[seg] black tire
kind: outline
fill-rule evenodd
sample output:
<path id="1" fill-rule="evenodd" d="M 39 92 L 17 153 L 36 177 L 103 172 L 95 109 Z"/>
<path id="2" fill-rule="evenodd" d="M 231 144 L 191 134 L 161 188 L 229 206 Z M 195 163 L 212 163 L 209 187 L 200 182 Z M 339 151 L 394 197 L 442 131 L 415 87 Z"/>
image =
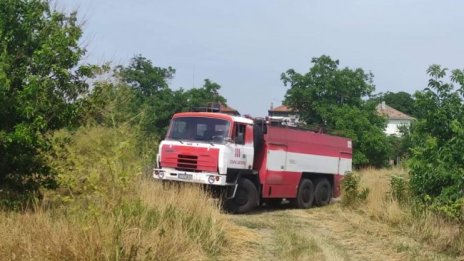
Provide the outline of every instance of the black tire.
<path id="1" fill-rule="evenodd" d="M 300 183 L 299 187 L 298 188 L 297 197 L 293 200 L 291 202 L 294 206 L 298 208 L 305 209 L 309 208 L 313 205 L 314 197 L 314 186 L 311 180 L 303 178 Z"/>
<path id="2" fill-rule="evenodd" d="M 264 202 L 266 205 L 267 206 L 273 208 L 278 207 L 280 206 L 282 202 L 282 198 L 267 198 L 269 199 L 265 199 Z"/>
<path id="3" fill-rule="evenodd" d="M 315 193 L 314 204 L 317 206 L 324 206 L 329 204 L 331 200 L 332 196 L 332 187 L 329 181 L 325 178 L 321 178 L 316 181 L 315 189 Z"/>
<path id="4" fill-rule="evenodd" d="M 259 199 L 258 191 L 254 183 L 250 180 L 246 178 L 240 178 L 238 181 L 238 185 L 237 190 L 235 194 L 235 197 L 231 199 L 227 199 L 224 203 L 224 208 L 227 212 L 237 214 L 245 213 L 250 211 L 254 209 L 258 205 Z"/>

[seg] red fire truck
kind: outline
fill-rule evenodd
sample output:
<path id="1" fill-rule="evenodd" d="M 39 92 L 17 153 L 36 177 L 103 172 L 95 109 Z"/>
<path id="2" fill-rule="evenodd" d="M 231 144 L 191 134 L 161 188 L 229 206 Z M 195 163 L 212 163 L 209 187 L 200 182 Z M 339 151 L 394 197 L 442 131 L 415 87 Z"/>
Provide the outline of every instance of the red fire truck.
<path id="1" fill-rule="evenodd" d="M 328 204 L 332 198 L 340 196 L 340 182 L 343 175 L 352 170 L 352 141 L 346 138 L 317 133 L 292 127 L 275 125 L 263 120 L 253 120 L 248 118 L 210 112 L 186 112 L 173 115 L 166 138 L 160 144 L 156 167 L 153 172 L 153 177 L 159 180 L 197 183 L 204 184 L 213 190 L 222 192 L 221 195 L 225 195 L 224 206 L 228 211 L 235 213 L 246 213 L 263 202 L 267 204 L 279 204 L 285 198 L 299 208 L 308 208 L 314 205 L 321 206 Z"/>

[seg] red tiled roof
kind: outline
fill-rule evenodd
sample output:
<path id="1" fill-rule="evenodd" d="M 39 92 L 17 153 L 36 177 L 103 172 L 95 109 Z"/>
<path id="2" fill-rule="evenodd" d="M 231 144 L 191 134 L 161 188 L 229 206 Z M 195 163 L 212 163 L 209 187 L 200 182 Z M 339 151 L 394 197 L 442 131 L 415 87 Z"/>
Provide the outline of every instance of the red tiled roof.
<path id="1" fill-rule="evenodd" d="M 220 112 L 228 114 L 236 115 L 240 115 L 240 113 L 235 109 L 231 107 L 221 103 L 220 106 Z"/>
<path id="2" fill-rule="evenodd" d="M 220 111 L 223 112 L 237 112 L 237 110 L 233 108 L 223 104 L 220 104 Z"/>
<path id="3" fill-rule="evenodd" d="M 388 105 L 383 102 L 377 106 L 377 112 L 382 115 L 384 115 L 388 117 L 388 119 L 395 120 L 414 120 L 415 118 L 408 115 L 400 111 L 399 111 Z"/>
<path id="4" fill-rule="evenodd" d="M 292 111 L 288 106 L 284 105 L 280 105 L 280 106 L 274 108 L 268 111 L 271 112 L 292 112 Z"/>

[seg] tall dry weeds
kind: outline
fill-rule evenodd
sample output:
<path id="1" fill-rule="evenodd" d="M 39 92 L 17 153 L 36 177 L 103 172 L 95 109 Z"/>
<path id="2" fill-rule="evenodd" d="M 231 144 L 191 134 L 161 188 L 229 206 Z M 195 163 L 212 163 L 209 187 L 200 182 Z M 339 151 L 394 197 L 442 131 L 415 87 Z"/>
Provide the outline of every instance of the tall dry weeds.
<path id="1" fill-rule="evenodd" d="M 80 213 L 74 212 L 70 214 L 64 209 L 46 210 L 39 208 L 34 212 L 19 213 L 15 212 L 0 212 L 0 255 L 7 260 L 141 260 L 147 259 L 164 260 L 202 260 L 230 256 L 243 250 L 246 243 L 247 232 L 231 223 L 220 211 L 215 202 L 198 187 L 184 186 L 173 188 L 164 188 L 159 184 L 146 180 L 138 182 L 138 197 L 128 198 L 114 207 L 95 212 L 90 209 L 82 209 Z"/>
<path id="2" fill-rule="evenodd" d="M 391 176 L 398 177 L 408 178 L 407 170 L 400 168 L 394 168 L 392 169 L 365 169 L 358 172 L 361 178 L 361 185 L 369 188 L 370 192 L 364 205 L 359 208 L 372 218 L 379 221 L 395 226 L 409 234 L 414 238 L 423 241 L 436 250 L 445 253 L 463 257 L 464 255 L 464 229 L 461 224 L 445 219 L 433 213 L 425 211 L 417 211 L 411 198 L 404 199 L 400 202 L 398 196 L 394 196 L 394 187 L 392 188 Z M 407 190 L 401 197 L 407 197 Z"/>
<path id="3" fill-rule="evenodd" d="M 45 193 L 45 201 L 34 209 L 22 212 L 0 211 L 0 256 L 2 260 L 194 260 L 225 259 L 247 251 L 247 242 L 253 238 L 249 232 L 232 224 L 220 211 L 217 201 L 212 200 L 199 186 L 188 186 L 164 187 L 160 184 L 142 176 L 133 137 L 128 129 L 115 129 L 99 127 L 86 127 L 71 135 L 64 133 L 58 134 L 68 139 L 65 144 L 59 143 L 60 147 L 50 158 L 59 176 L 61 188 L 56 191 Z"/>

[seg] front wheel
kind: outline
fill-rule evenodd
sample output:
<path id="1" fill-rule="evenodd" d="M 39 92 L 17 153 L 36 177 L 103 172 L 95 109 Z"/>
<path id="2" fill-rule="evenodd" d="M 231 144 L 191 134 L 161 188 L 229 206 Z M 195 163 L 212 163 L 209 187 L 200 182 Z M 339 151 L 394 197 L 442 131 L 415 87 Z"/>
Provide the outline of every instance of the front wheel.
<path id="1" fill-rule="evenodd" d="M 258 204 L 259 198 L 258 191 L 254 183 L 250 180 L 246 178 L 240 178 L 238 181 L 238 185 L 236 193 L 234 198 L 225 200 L 224 204 L 224 208 L 227 212 L 236 214 L 245 213 L 250 211 L 254 209 Z"/>

